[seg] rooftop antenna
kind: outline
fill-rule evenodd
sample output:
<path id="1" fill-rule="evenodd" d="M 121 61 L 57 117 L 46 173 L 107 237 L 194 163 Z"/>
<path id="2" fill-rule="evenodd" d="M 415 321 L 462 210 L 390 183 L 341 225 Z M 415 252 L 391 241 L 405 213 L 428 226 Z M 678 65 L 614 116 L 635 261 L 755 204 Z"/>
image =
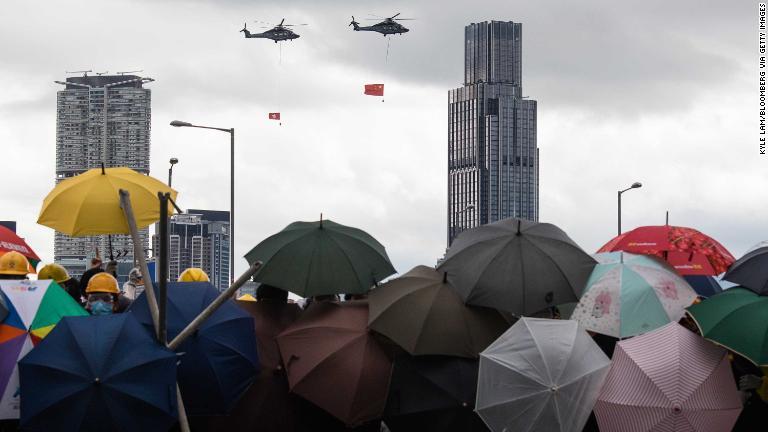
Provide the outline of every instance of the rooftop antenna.
<path id="1" fill-rule="evenodd" d="M 118 75 L 122 75 L 134 73 L 139 73 L 145 71 L 143 70 L 133 70 L 131 71 L 121 71 L 117 72 Z"/>
<path id="2" fill-rule="evenodd" d="M 93 71 L 91 70 L 81 70 L 79 71 L 65 71 L 66 74 L 77 74 L 82 73 L 84 78 L 85 76 L 86 78 L 87 74 L 88 73 Z"/>

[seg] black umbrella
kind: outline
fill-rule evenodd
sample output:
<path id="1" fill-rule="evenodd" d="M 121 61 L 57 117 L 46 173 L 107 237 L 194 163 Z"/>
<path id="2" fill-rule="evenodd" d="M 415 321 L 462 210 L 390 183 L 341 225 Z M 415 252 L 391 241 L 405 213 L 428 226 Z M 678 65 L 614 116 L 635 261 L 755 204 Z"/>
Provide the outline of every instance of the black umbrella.
<path id="1" fill-rule="evenodd" d="M 475 403 L 478 369 L 478 361 L 463 358 L 444 356 L 425 356 L 413 357 L 403 354 L 395 360 L 387 404 L 384 415 L 384 421 L 393 432 L 406 431 L 488 431 L 481 419 L 473 411 Z"/>
<path id="2" fill-rule="evenodd" d="M 761 295 L 768 295 L 768 246 L 764 246 L 751 251 L 732 264 L 724 275 L 722 279 L 738 284 L 751 290 Z"/>
<path id="3" fill-rule="evenodd" d="M 437 270 L 447 272 L 449 280 L 467 304 L 489 307 L 519 315 L 530 314 L 558 304 L 577 301 L 594 267 L 598 263 L 555 225 L 512 218 L 470 229 L 459 235 L 447 252 L 445 260 Z"/>

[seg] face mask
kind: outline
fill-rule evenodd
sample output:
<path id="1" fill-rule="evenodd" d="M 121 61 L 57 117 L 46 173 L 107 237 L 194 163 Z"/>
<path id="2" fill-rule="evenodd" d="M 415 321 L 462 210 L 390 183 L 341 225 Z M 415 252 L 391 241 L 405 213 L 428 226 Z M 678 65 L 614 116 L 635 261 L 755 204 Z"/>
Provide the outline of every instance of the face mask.
<path id="1" fill-rule="evenodd" d="M 111 304 L 103 301 L 97 301 L 90 303 L 91 315 L 108 315 L 113 313 L 113 308 Z"/>

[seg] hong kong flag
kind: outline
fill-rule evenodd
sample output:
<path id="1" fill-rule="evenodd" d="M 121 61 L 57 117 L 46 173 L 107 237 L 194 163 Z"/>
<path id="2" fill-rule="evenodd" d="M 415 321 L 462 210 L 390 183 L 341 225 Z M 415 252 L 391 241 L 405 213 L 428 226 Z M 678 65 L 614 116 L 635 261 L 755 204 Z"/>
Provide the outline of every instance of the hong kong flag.
<path id="1" fill-rule="evenodd" d="M 379 96 L 384 96 L 384 84 L 365 84 L 364 94 L 366 95 Z"/>
<path id="2" fill-rule="evenodd" d="M 279 111 L 275 113 L 269 113 L 269 119 L 272 120 L 279 120 L 281 119 Z"/>

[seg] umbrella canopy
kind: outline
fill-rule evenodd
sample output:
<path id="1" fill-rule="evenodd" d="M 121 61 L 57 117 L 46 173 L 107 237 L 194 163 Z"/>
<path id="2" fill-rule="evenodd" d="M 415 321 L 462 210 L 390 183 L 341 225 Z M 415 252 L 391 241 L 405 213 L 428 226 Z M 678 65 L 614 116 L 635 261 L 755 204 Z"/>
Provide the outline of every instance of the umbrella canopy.
<path id="1" fill-rule="evenodd" d="M 178 380 L 187 413 L 191 415 L 221 415 L 229 412 L 243 393 L 248 389 L 259 369 L 253 318 L 231 301 L 227 301 L 206 320 L 195 333 L 183 342 L 176 350 L 179 355 Z M 218 296 L 219 292 L 208 282 L 177 282 L 168 284 L 167 315 L 167 332 L 169 340 L 176 336 Z M 154 331 L 145 293 L 131 305 L 130 311 L 148 330 Z"/>
<path id="2" fill-rule="evenodd" d="M 624 251 L 638 254 L 655 255 L 667 261 L 681 275 L 716 275 L 725 271 L 736 260 L 727 249 L 714 239 L 692 228 L 667 225 L 660 226 L 643 226 L 624 233 L 614 238 L 597 251 L 600 252 Z"/>
<path id="3" fill-rule="evenodd" d="M 768 295 L 768 246 L 762 246 L 752 250 L 732 264 L 722 279 L 738 284 L 755 292 L 761 295 Z"/>
<path id="4" fill-rule="evenodd" d="M 576 321 L 522 318 L 481 354 L 478 384 L 476 410 L 492 431 L 543 431 L 580 432 L 586 423 L 611 362 L 597 345 Z"/>
<path id="5" fill-rule="evenodd" d="M 725 350 L 710 343 L 676 323 L 671 323 L 655 331 L 618 343 L 613 358 L 613 362 L 595 407 L 595 412 L 600 430 L 609 432 L 676 431 L 718 432 L 731 430 L 741 410 L 741 401 Z"/>
<path id="6" fill-rule="evenodd" d="M 292 410 L 287 378 L 282 365 L 275 337 L 297 319 L 301 312 L 297 305 L 269 299 L 263 299 L 257 302 L 247 301 L 237 301 L 237 305 L 246 311 L 253 317 L 260 364 L 260 371 L 253 383 L 243 395 L 229 414 L 225 416 L 211 416 L 195 419 L 194 431 L 253 431 L 276 432 L 293 430 L 293 423 L 295 414 Z"/>
<path id="7" fill-rule="evenodd" d="M 31 281 L 27 280 L 1 280 L 0 288 L 9 310 L 8 316 L 0 325 L 0 395 L 0 419 L 19 418 L 19 382 L 17 361 L 26 354 L 44 338 L 48 335 L 61 319 L 66 316 L 84 316 L 88 314 L 72 297 L 52 280 Z"/>
<path id="8" fill-rule="evenodd" d="M 21 426 L 26 430 L 65 431 L 140 431 L 167 430 L 177 421 L 176 376 L 176 354 L 156 343 L 152 335 L 129 314 L 64 318 L 41 344 L 19 362 L 21 381 Z"/>
<path id="9" fill-rule="evenodd" d="M 395 360 L 384 417 L 386 424 L 392 432 L 407 431 L 451 431 L 464 432 L 489 430 L 473 410 L 477 387 L 478 360 L 474 360 L 445 356 L 427 356 L 413 357 L 406 355 L 399 355 Z"/>
<path id="10" fill-rule="evenodd" d="M 31 265 L 30 273 L 35 273 L 35 269 L 40 260 L 40 259 L 37 255 L 27 243 L 13 231 L 3 226 L 0 226 L 0 257 L 7 252 L 14 251 L 18 252 L 25 256 Z"/>
<path id="11" fill-rule="evenodd" d="M 652 257 L 621 252 L 595 254 L 595 258 L 599 263 L 591 275 L 581 299 L 570 319 L 578 320 L 588 330 L 619 338 L 629 337 L 656 329 L 671 322 L 675 322 L 684 316 L 686 307 L 692 304 L 697 297 L 696 292 L 669 265 Z"/>
<path id="12" fill-rule="evenodd" d="M 554 225 L 517 219 L 506 219 L 462 232 L 447 251 L 445 260 L 437 270 L 448 273 L 448 279 L 457 290 L 467 304 L 490 307 L 516 314 L 531 314 L 548 307 L 577 300 L 596 262 L 568 237 L 564 232 Z"/>
<path id="13" fill-rule="evenodd" d="M 254 296 L 248 293 L 245 294 L 237 298 L 238 302 L 239 301 L 256 302 L 257 300 Z"/>
<path id="14" fill-rule="evenodd" d="M 723 292 L 723 287 L 714 276 L 700 275 L 686 275 L 684 278 L 688 284 L 692 287 L 697 294 L 702 297 L 710 297 L 722 292 Z"/>
<path id="15" fill-rule="evenodd" d="M 424 266 L 418 266 L 407 273 L 373 290 L 369 296 L 369 328 L 389 338 L 412 355 L 449 355 L 474 358 L 510 326 L 498 311 L 489 308 L 466 306 L 453 288 L 449 286 L 444 276 L 432 268 Z"/>
<path id="16" fill-rule="evenodd" d="M 768 296 L 760 296 L 753 292 L 741 287 L 734 287 L 694 305 L 690 306 L 687 310 L 698 326 L 703 337 L 736 352 L 760 366 L 768 366 Z"/>
<path id="17" fill-rule="evenodd" d="M 383 246 L 375 239 L 364 231 L 327 220 L 314 222 L 294 222 L 278 233 L 264 240 L 245 255 L 248 262 L 263 261 L 263 268 L 255 275 L 254 280 L 287 290 L 303 297 L 345 293 L 365 293 L 376 283 L 395 272 Z"/>
<path id="18" fill-rule="evenodd" d="M 301 396 L 350 426 L 356 426 L 381 416 L 385 405 L 392 364 L 376 341 L 367 331 L 368 307 L 365 301 L 354 301 L 342 303 L 315 302 L 303 313 L 301 317 L 276 338 L 287 372 L 291 391 Z"/>
<path id="19" fill-rule="evenodd" d="M 123 189 L 129 191 L 138 229 L 144 228 L 160 219 L 158 192 L 169 192 L 175 201 L 177 192 L 158 180 L 124 167 L 117 168 L 95 168 L 61 182 L 45 197 L 37 222 L 71 236 L 85 236 L 107 234 L 129 234 L 129 229 L 127 221 L 120 205 L 119 189 Z"/>

